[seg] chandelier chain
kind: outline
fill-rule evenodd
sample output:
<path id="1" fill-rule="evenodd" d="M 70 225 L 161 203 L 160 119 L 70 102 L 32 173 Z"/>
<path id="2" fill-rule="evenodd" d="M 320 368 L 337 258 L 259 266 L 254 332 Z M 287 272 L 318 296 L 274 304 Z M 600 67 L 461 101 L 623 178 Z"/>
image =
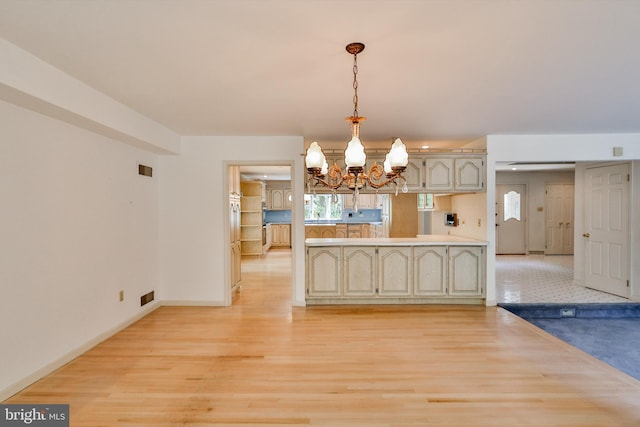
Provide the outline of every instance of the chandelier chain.
<path id="1" fill-rule="evenodd" d="M 353 73 L 353 84 L 354 94 L 353 98 L 354 106 L 354 110 L 353 117 L 358 117 L 358 86 L 357 75 L 358 71 L 357 58 L 357 54 L 354 54 Z"/>

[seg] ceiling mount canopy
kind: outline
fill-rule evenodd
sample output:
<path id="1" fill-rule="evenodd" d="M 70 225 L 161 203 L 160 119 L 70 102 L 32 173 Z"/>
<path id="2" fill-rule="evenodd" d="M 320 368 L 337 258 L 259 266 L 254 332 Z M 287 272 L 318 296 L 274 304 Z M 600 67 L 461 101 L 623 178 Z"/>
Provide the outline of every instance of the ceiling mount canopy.
<path id="1" fill-rule="evenodd" d="M 357 55 L 364 50 L 365 44 L 357 42 L 346 45 L 346 51 L 353 56 L 353 87 L 354 91 L 353 100 L 354 108 L 352 116 L 346 118 L 351 124 L 351 138 L 345 151 L 345 162 L 347 173 L 343 173 L 336 163 L 329 167 L 321 148 L 315 140 L 308 148 L 305 160 L 308 173 L 307 187 L 311 192 L 311 183 L 315 186 L 322 185 L 331 188 L 335 196 L 336 190 L 344 184 L 353 191 L 354 212 L 358 210 L 358 191 L 368 185 L 377 190 L 386 185 L 395 185 L 397 194 L 398 186 L 402 182 L 402 191 L 407 192 L 406 181 L 402 175 L 408 163 L 408 155 L 405 146 L 399 138 L 394 138 L 392 146 L 382 166 L 375 161 L 367 173 L 365 173 L 366 156 L 364 148 L 360 140 L 360 125 L 366 118 L 359 115 L 358 110 L 358 85 L 357 76 L 358 72 Z"/>

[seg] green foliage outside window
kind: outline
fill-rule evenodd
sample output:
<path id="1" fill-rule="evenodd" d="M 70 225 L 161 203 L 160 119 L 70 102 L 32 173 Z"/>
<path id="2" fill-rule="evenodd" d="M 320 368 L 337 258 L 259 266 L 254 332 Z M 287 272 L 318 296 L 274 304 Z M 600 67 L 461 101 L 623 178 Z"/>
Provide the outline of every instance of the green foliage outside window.
<path id="1" fill-rule="evenodd" d="M 422 193 L 418 194 L 418 208 L 421 209 L 433 209 L 434 205 L 433 194 L 429 193 Z"/>
<path id="2" fill-rule="evenodd" d="M 337 197 L 337 203 L 332 203 L 331 196 L 330 194 L 318 194 L 314 195 L 310 194 L 305 194 L 304 199 L 304 208 L 305 220 L 337 220 L 342 218 L 342 197 Z"/>

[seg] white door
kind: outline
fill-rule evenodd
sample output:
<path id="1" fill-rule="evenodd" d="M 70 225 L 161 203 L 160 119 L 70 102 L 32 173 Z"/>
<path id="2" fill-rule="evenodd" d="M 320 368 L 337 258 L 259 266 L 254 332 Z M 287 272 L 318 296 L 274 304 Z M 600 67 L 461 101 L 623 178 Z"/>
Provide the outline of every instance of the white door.
<path id="1" fill-rule="evenodd" d="M 629 228 L 630 205 L 629 200 L 629 164 L 624 164 L 611 166 L 591 168 L 586 170 L 586 198 L 585 221 L 586 229 L 583 235 L 585 246 L 585 265 L 586 271 L 585 278 L 587 287 L 625 297 L 629 297 L 629 261 L 630 257 Z"/>
<path id="2" fill-rule="evenodd" d="M 497 254 L 526 254 L 526 249 L 525 237 L 526 229 L 526 186 L 523 184 L 501 184 L 496 186 L 496 230 Z"/>
<path id="3" fill-rule="evenodd" d="M 573 184 L 547 184 L 545 191 L 545 255 L 566 255 L 573 254 L 574 228 L 573 229 L 574 217 L 574 193 L 575 189 Z"/>

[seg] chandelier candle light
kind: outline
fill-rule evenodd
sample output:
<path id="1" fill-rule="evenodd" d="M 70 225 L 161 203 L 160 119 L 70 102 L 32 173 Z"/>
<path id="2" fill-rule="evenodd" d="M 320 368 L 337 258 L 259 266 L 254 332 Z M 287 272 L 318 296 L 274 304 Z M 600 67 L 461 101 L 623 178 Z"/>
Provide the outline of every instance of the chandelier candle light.
<path id="1" fill-rule="evenodd" d="M 353 115 L 345 119 L 351 123 L 352 137 L 345 151 L 345 161 L 347 173 L 343 173 L 336 163 L 329 167 L 321 148 L 317 142 L 312 142 L 307 151 L 305 160 L 309 176 L 307 186 L 310 191 L 312 182 L 316 185 L 320 184 L 332 189 L 334 202 L 337 198 L 336 190 L 344 184 L 353 191 L 353 201 L 354 211 L 358 212 L 358 199 L 359 191 L 367 185 L 377 190 L 386 185 L 392 184 L 396 186 L 396 195 L 398 190 L 399 181 L 402 181 L 402 192 L 408 192 L 406 181 L 402 175 L 408 163 L 408 155 L 405 146 L 399 138 L 395 138 L 390 151 L 386 156 L 383 166 L 375 162 L 365 174 L 366 155 L 360 139 L 360 123 L 367 118 L 358 116 L 358 109 L 357 54 L 364 50 L 365 45 L 361 43 L 351 43 L 345 47 L 347 52 L 353 55 L 353 68 L 354 108 Z"/>

